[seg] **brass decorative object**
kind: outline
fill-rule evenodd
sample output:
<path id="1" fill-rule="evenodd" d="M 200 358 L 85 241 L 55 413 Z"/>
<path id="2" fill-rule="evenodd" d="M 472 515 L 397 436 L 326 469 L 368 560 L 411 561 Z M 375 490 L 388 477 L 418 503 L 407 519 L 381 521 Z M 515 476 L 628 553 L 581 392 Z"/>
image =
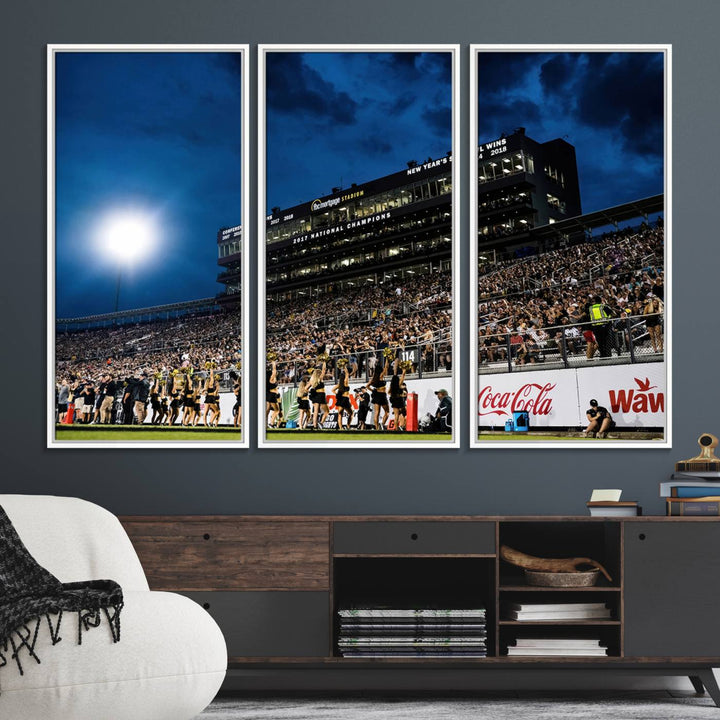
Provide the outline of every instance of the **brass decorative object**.
<path id="1" fill-rule="evenodd" d="M 714 450 L 718 445 L 718 438 L 713 435 L 708 433 L 703 433 L 698 439 L 698 443 L 701 448 L 701 453 L 695 457 L 675 463 L 675 470 L 679 472 L 713 472 L 720 471 L 720 460 L 715 455 Z"/>
<path id="2" fill-rule="evenodd" d="M 555 574 L 586 573 L 589 567 L 601 571 L 608 581 L 612 582 L 611 576 L 601 564 L 591 558 L 583 557 L 559 558 L 541 558 L 529 555 L 502 544 L 500 551 L 500 557 L 507 562 L 525 570 Z"/>

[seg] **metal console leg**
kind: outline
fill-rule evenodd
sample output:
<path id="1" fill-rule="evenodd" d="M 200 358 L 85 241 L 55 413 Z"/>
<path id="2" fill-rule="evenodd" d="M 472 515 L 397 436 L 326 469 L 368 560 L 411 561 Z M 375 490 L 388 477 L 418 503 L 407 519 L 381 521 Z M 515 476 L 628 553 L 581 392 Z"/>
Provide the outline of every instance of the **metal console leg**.
<path id="1" fill-rule="evenodd" d="M 696 693 L 701 694 L 705 694 L 705 688 L 702 681 L 699 676 L 689 676 L 689 679 L 695 689 Z"/>
<path id="2" fill-rule="evenodd" d="M 699 676 L 708 693 L 719 708 L 720 706 L 720 688 L 714 675 L 712 668 L 706 670 L 700 671 Z"/>

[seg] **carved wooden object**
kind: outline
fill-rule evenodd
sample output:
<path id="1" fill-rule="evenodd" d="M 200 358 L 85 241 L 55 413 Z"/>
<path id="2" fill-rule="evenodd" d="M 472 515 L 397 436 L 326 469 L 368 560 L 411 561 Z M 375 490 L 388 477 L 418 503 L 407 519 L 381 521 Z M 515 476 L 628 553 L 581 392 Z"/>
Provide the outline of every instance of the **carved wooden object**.
<path id="1" fill-rule="evenodd" d="M 585 557 L 563 558 L 541 558 L 529 555 L 502 544 L 500 551 L 500 557 L 507 562 L 522 568 L 536 571 L 553 572 L 578 572 L 589 566 L 600 570 L 610 583 L 612 578 L 604 567 L 595 560 Z"/>

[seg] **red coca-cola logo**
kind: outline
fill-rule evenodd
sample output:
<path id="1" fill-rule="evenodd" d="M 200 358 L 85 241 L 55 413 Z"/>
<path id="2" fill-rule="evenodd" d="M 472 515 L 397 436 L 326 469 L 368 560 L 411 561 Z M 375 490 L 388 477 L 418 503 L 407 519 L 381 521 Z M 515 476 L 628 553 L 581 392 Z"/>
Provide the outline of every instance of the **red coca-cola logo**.
<path id="1" fill-rule="evenodd" d="M 525 411 L 534 416 L 546 416 L 552 411 L 552 398 L 550 394 L 557 384 L 547 383 L 543 385 L 536 383 L 527 383 L 515 391 L 494 392 L 492 386 L 484 386 L 478 396 L 478 415 L 510 415 L 517 411 Z"/>

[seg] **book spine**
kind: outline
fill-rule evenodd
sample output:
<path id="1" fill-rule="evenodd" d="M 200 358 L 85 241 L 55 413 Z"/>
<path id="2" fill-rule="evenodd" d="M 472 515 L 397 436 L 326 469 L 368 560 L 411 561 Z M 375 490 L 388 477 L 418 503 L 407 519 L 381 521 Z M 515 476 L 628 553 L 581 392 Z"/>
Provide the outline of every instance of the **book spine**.
<path id="1" fill-rule="evenodd" d="M 667 502 L 668 508 L 668 516 L 720 516 L 720 501 L 682 501 L 678 502 L 669 499 Z"/>
<path id="2" fill-rule="evenodd" d="M 717 494 L 717 487 L 699 486 L 692 487 L 676 487 L 672 488 L 672 493 L 671 497 L 686 498 L 702 498 Z"/>

